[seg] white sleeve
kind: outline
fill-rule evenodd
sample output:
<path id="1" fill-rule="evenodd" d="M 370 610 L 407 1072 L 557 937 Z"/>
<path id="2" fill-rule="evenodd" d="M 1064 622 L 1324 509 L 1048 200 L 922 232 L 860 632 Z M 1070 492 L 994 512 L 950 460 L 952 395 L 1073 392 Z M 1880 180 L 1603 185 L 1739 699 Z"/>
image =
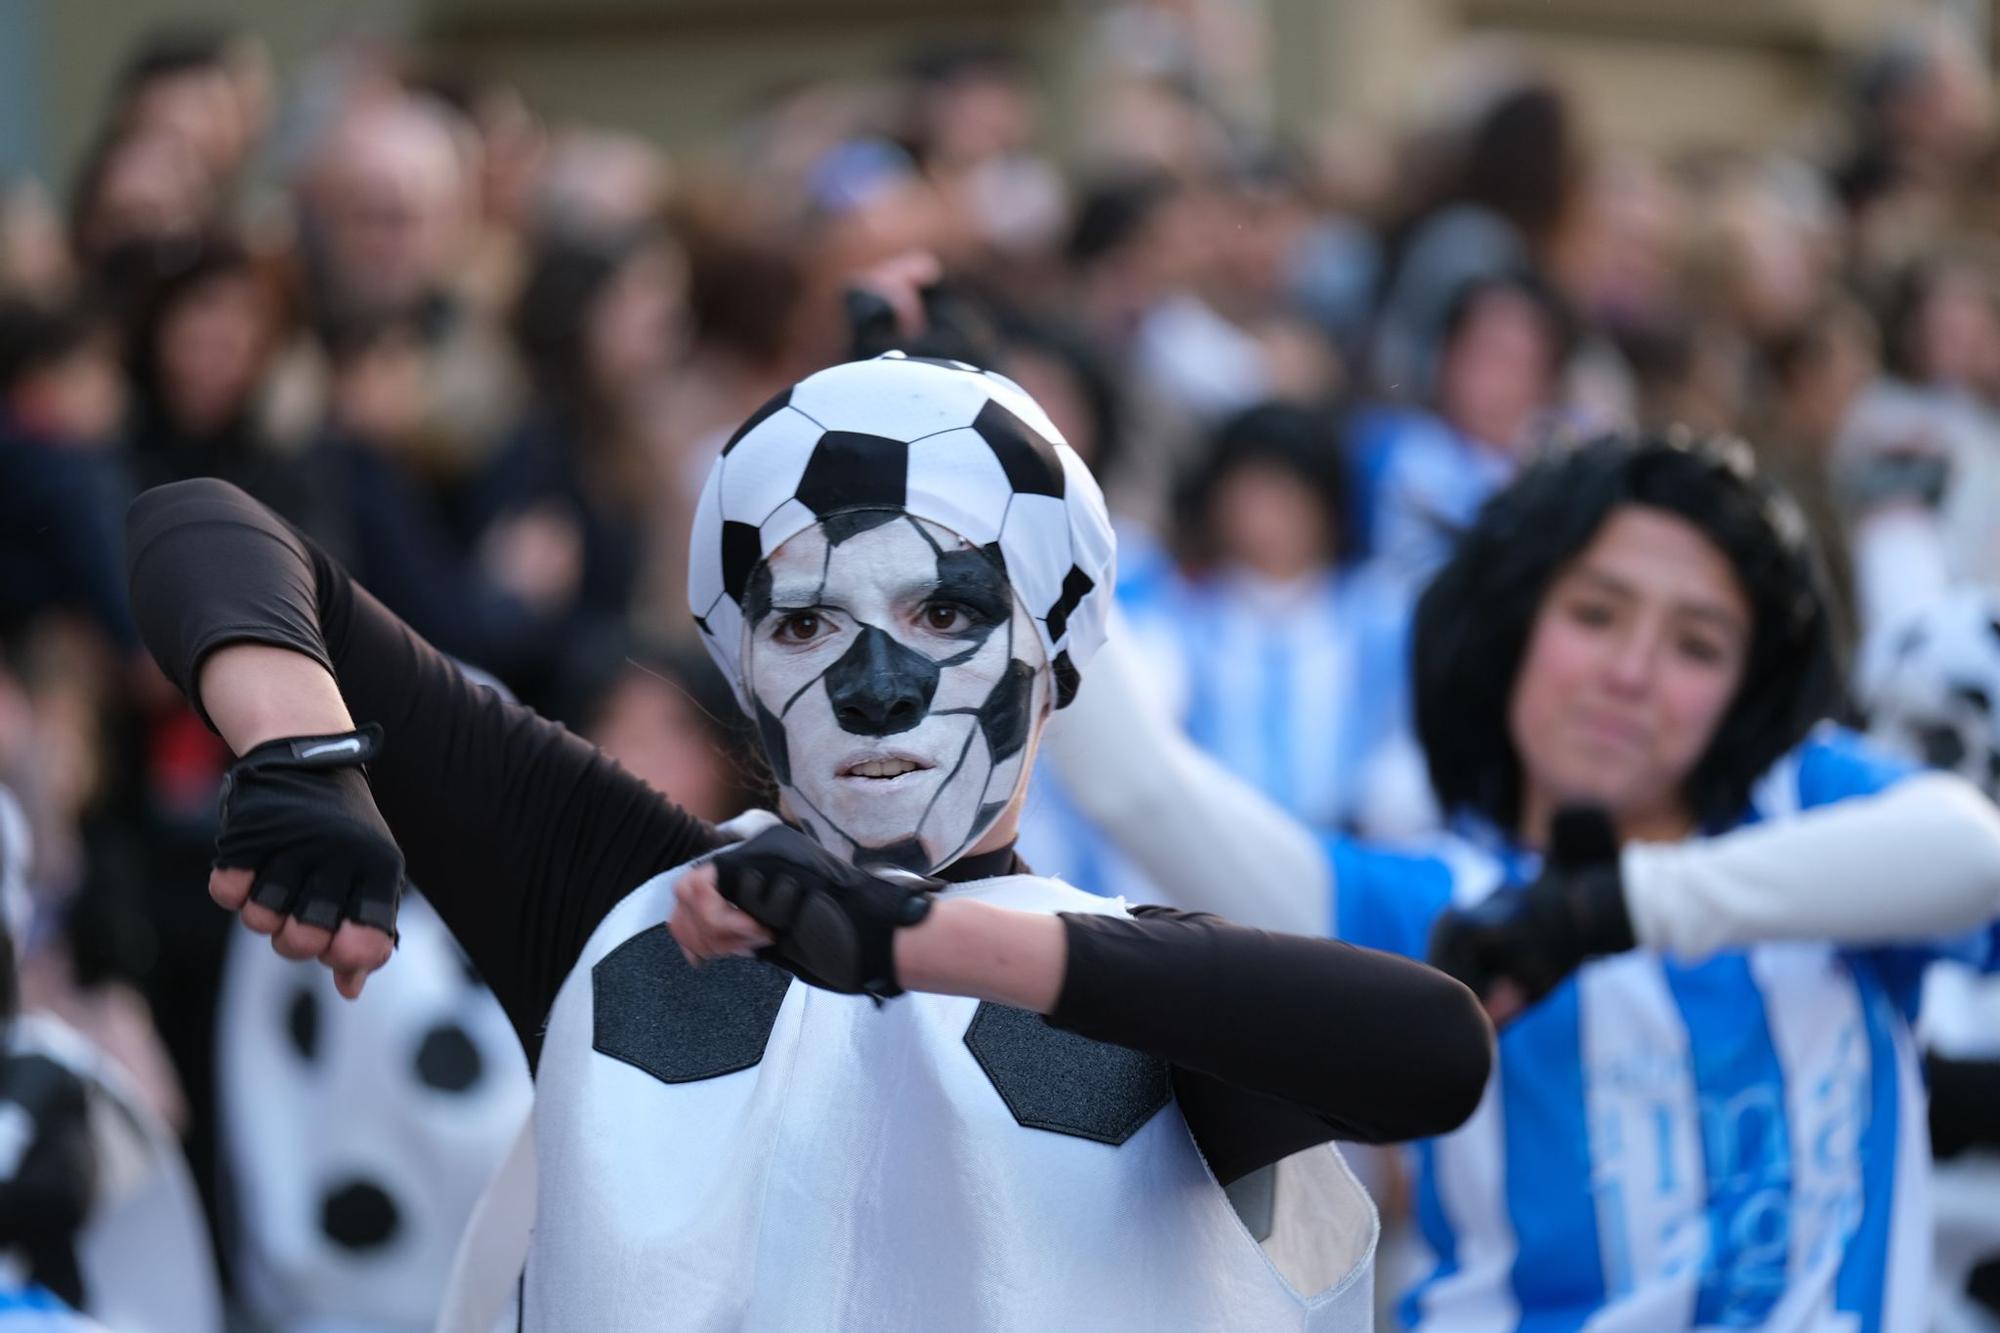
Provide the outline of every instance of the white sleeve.
<path id="1" fill-rule="evenodd" d="M 1692 959 L 1760 941 L 1794 939 L 1866 944 L 1920 941 L 1969 930 L 2000 917 L 2000 811 L 1968 782 L 1948 774 L 1928 773 L 1907 779 L 1884 792 L 1807 810 L 1792 817 L 1715 837 L 1672 844 L 1628 844 L 1621 857 L 1626 899 L 1639 944 Z"/>
<path id="2" fill-rule="evenodd" d="M 1114 610 L 1108 642 L 1090 662 L 1077 697 L 1050 723 L 1043 750 L 1081 811 L 1150 877 L 1171 907 L 1215 912 L 1239 924 L 1312 935 L 1328 935 L 1332 918 L 1332 878 L 1327 858 L 1311 830 L 1196 748 L 1159 705 L 1147 687 L 1125 623 Z"/>

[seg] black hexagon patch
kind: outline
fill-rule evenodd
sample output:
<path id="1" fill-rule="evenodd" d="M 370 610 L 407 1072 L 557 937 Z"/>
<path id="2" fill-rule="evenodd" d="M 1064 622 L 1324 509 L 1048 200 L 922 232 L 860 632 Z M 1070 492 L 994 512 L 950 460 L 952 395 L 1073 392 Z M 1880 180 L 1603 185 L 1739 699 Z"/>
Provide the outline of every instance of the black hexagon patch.
<path id="1" fill-rule="evenodd" d="M 1053 1028 L 1035 1013 L 982 1001 L 965 1035 L 965 1042 L 1020 1125 L 1116 1145 L 1124 1143 L 1167 1103 L 1172 1093 L 1168 1066 L 1157 1058 Z"/>
<path id="2" fill-rule="evenodd" d="M 771 1028 L 792 978 L 776 967 L 748 958 L 719 958 L 692 969 L 662 922 L 630 938 L 592 967 L 593 1047 L 597 1052 L 632 1065 L 667 1083 L 693 1082 L 717 1077 L 756 1065 L 762 1058 Z"/>

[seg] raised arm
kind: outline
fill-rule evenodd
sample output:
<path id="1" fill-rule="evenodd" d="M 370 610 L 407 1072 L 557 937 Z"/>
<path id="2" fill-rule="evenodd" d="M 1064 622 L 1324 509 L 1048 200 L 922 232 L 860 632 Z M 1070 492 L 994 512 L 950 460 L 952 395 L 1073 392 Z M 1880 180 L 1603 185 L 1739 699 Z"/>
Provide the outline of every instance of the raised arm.
<path id="1" fill-rule="evenodd" d="M 410 878 L 432 901 L 530 1044 L 562 979 L 602 914 L 636 884 L 717 844 L 717 835 L 561 727 L 473 682 L 268 509 L 224 482 L 202 479 L 154 489 L 138 498 L 128 516 L 128 560 L 133 604 L 143 638 L 166 672 L 237 749 L 277 736 L 324 734 L 344 721 L 383 728 L 382 753 L 368 766 L 367 787 L 407 861 Z"/>

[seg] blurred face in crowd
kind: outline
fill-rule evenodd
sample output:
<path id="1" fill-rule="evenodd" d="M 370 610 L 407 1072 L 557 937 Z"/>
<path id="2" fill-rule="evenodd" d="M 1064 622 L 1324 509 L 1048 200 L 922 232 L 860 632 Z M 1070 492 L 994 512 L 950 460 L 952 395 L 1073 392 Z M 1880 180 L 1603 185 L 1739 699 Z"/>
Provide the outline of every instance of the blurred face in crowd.
<path id="1" fill-rule="evenodd" d="M 928 91 L 922 110 L 934 155 L 946 165 L 961 166 L 990 157 L 1023 151 L 1032 146 L 1038 134 L 1038 114 L 1032 90 L 1025 81 L 1003 67 L 967 72 Z"/>
<path id="2" fill-rule="evenodd" d="M 1552 402 L 1558 370 L 1555 334 L 1542 310 L 1528 296 L 1498 288 L 1481 296 L 1444 350 L 1438 376 L 1438 410 L 1453 427 L 1479 444 L 1509 452 L 1525 447 L 1536 418 Z"/>
<path id="3" fill-rule="evenodd" d="M 209 220 L 214 200 L 211 180 L 191 146 L 177 135 L 144 131 L 125 139 L 109 151 L 78 233 L 86 257 L 100 256 L 121 243 L 138 240 L 189 236 L 201 230 Z"/>
<path id="4" fill-rule="evenodd" d="M 2000 351 L 2000 312 L 1996 312 L 1994 287 L 1983 272 L 1969 264 L 1947 268 L 1934 279 L 1909 330 L 1911 360 L 1924 382 L 1941 387 L 1968 387 L 1982 380 Z"/>
<path id="5" fill-rule="evenodd" d="M 586 355 L 598 392 L 616 399 L 667 371 L 678 351 L 683 331 L 685 266 L 678 252 L 661 243 L 637 251 L 604 286 L 590 312 L 585 327 Z"/>
<path id="6" fill-rule="evenodd" d="M 199 435 L 222 428 L 243 410 L 263 372 L 271 340 L 273 314 L 267 294 L 252 273 L 241 271 L 222 273 L 187 290 L 159 327 L 156 352 L 167 409 L 180 430 Z"/>
<path id="7" fill-rule="evenodd" d="M 310 198 L 313 217 L 322 231 L 331 277 L 341 296 L 365 308 L 394 309 L 419 301 L 445 284 L 460 253 L 469 216 L 469 173 L 450 125 L 444 118 L 412 103 L 364 111 L 336 130 L 321 162 Z"/>
<path id="8" fill-rule="evenodd" d="M 1221 478 L 1209 500 L 1210 527 L 1218 561 L 1281 583 L 1321 571 L 1330 563 L 1334 544 L 1331 518 L 1316 495 L 1294 475 L 1269 463 L 1252 462 L 1233 468 Z"/>
<path id="9" fill-rule="evenodd" d="M 730 762 L 695 702 L 673 682 L 635 667 L 623 674 L 605 702 L 589 738 L 620 765 L 702 819 L 719 822 L 737 814 Z"/>
<path id="10" fill-rule="evenodd" d="M 152 77 L 136 90 L 126 108 L 127 124 L 178 136 L 193 148 L 208 172 L 219 179 L 231 179 L 240 169 L 249 151 L 252 131 L 248 110 L 228 67 L 221 64 L 192 68 Z"/>
<path id="11" fill-rule="evenodd" d="M 1533 624 L 1511 699 L 1509 729 L 1523 768 L 1523 837 L 1538 843 L 1555 808 L 1575 801 L 1608 806 L 1625 837 L 1680 838 L 1690 831 L 1683 786 L 1709 744 L 1740 685 L 1753 627 L 1748 603 L 1726 556 L 1687 521 L 1660 509 L 1629 505 L 1614 510 L 1588 546 L 1552 583 Z"/>
<path id="12" fill-rule="evenodd" d="M 32 427 L 74 444 L 97 445 L 109 441 L 120 424 L 126 405 L 125 381 L 113 337 L 108 330 L 88 338 L 65 355 L 30 375 L 16 390 L 10 408 Z"/>

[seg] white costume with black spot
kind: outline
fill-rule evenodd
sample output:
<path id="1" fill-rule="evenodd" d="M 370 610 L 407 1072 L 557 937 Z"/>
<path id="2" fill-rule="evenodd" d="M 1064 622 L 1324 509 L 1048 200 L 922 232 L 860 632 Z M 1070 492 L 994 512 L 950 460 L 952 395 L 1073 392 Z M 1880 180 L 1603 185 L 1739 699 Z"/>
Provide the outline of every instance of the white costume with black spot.
<path id="1" fill-rule="evenodd" d="M 1269 1236 L 1260 1247 L 1204 1165 L 1158 1060 L 1049 1028 L 1036 1016 L 962 997 L 911 993 L 880 1009 L 869 998 L 823 993 L 751 959 L 720 960 L 691 971 L 663 927 L 677 871 L 638 888 L 600 924 L 554 1004 L 538 1079 L 546 1093 L 535 1109 L 539 1202 L 523 1285 L 530 1328 L 996 1333 L 1000 1330 L 1365 1330 L 1372 1327 L 1373 1209 L 1330 1145 L 1308 1150 L 1280 1164 Z M 1043 878 L 1016 875 L 951 887 L 945 894 L 1031 911 L 1122 913 L 1122 906 Z"/>

